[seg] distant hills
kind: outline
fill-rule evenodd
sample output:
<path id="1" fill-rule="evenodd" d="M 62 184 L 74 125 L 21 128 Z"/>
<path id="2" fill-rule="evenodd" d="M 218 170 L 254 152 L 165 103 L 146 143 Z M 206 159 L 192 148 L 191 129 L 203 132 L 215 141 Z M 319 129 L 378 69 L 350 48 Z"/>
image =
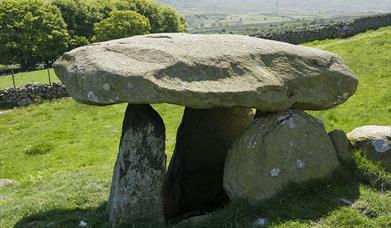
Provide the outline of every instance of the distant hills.
<path id="1" fill-rule="evenodd" d="M 231 14 L 234 13 L 249 13 L 254 12 L 278 14 L 305 14 L 309 15 L 313 14 L 334 15 L 344 15 L 348 14 L 352 15 L 365 13 L 386 12 L 391 12 L 391 0 L 312 0 L 158 0 L 156 1 L 171 5 L 184 14 L 188 14 L 223 13 Z"/>

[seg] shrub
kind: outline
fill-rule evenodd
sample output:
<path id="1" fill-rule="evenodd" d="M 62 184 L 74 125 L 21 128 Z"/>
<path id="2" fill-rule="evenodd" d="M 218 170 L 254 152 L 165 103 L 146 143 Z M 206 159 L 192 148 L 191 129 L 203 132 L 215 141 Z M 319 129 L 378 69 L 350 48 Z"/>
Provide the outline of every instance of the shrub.
<path id="1" fill-rule="evenodd" d="M 108 17 L 110 12 L 113 10 L 113 3 L 107 0 L 105 1 L 97 1 L 97 2 L 82 0 L 52 0 L 53 4 L 57 6 L 60 10 L 63 18 L 67 26 L 68 31 L 71 37 L 70 43 L 71 45 L 71 49 L 88 44 L 93 41 L 92 39 L 94 35 L 93 29 L 95 24 Z"/>
<path id="2" fill-rule="evenodd" d="M 130 10 L 135 11 L 148 18 L 151 26 L 151 33 L 170 32 L 186 32 L 186 23 L 184 17 L 179 15 L 176 10 L 169 6 L 164 4 L 160 4 L 152 0 L 121 0 L 115 4 L 118 11 L 119 10 Z"/>
<path id="3" fill-rule="evenodd" d="M 96 34 L 96 41 L 104 41 L 108 40 L 115 39 L 137 35 L 147 34 L 151 29 L 150 24 L 148 19 L 140 14 L 134 11 L 114 11 L 110 13 L 110 17 L 101 21 L 95 25 L 94 30 Z"/>

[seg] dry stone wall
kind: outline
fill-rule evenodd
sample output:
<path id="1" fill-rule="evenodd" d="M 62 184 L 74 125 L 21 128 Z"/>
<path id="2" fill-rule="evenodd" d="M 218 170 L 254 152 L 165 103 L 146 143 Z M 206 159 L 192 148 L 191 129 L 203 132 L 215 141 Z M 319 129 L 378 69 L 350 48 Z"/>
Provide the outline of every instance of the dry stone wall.
<path id="1" fill-rule="evenodd" d="M 345 38 L 350 37 L 355 35 L 372 29 L 376 29 L 387 26 L 391 26 L 391 13 L 379 15 L 364 17 L 356 19 L 352 21 L 344 22 L 340 22 L 332 24 L 314 25 L 295 29 L 273 32 L 267 32 L 254 34 L 250 35 L 259 38 L 268 39 L 285 42 L 293 44 L 300 44 L 317 40 L 333 39 L 338 38 Z"/>
<path id="2" fill-rule="evenodd" d="M 38 103 L 42 101 L 42 100 L 46 100 L 55 99 L 68 96 L 65 85 L 58 83 L 53 83 L 52 85 L 44 84 L 27 84 L 21 87 L 15 89 L 13 88 L 2 90 L 0 90 L 0 107 L 8 107 L 27 106 L 33 103 Z"/>

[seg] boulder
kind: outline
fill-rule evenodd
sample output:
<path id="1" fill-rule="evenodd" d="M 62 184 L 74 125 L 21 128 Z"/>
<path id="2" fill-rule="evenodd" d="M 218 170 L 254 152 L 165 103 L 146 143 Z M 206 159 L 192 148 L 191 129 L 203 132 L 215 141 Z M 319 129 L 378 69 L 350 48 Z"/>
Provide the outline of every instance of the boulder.
<path id="1" fill-rule="evenodd" d="M 164 184 L 164 212 L 167 220 L 171 221 L 181 217 L 185 217 L 193 212 L 200 214 L 221 207 L 229 200 L 223 189 L 223 173 L 226 154 L 235 139 L 239 137 L 246 127 L 248 127 L 253 120 L 254 115 L 251 109 L 243 108 L 228 108 L 198 109 L 186 108 L 183 117 L 181 124 L 178 130 L 175 148 L 173 156 L 171 160 Z"/>
<path id="2" fill-rule="evenodd" d="M 109 221 L 112 226 L 120 226 L 132 224 L 137 221 L 160 222 L 164 221 L 161 192 L 166 166 L 165 143 L 165 127 L 163 121 L 157 112 L 149 105 L 128 105 L 124 119 L 122 133 L 118 155 L 115 165 L 110 194 L 107 209 Z"/>
<path id="3" fill-rule="evenodd" d="M 382 126 L 372 125 L 370 126 L 365 126 L 357 128 L 347 134 L 348 139 L 351 141 L 355 149 L 361 151 L 361 154 L 370 160 L 375 161 L 381 161 L 382 165 L 386 170 L 391 172 L 391 126 Z"/>
<path id="4" fill-rule="evenodd" d="M 290 110 L 285 112 L 267 115 L 257 118 L 255 122 L 243 133 L 239 139 L 235 141 L 228 153 L 225 164 L 224 177 L 224 188 L 231 199 L 238 198 L 246 199 L 249 203 L 254 204 L 261 200 L 269 198 L 275 195 L 291 182 L 297 183 L 301 183 L 309 180 L 323 178 L 332 174 L 339 164 L 334 147 L 324 128 L 323 124 L 318 120 L 299 110 Z"/>
<path id="5" fill-rule="evenodd" d="M 124 102 L 134 104 L 172 103 L 188 107 L 204 109 L 216 107 L 242 107 L 255 108 L 268 112 L 284 111 L 290 108 L 318 110 L 328 109 L 344 102 L 355 93 L 358 81 L 338 55 L 318 49 L 240 35 L 207 35 L 178 33 L 176 34 L 156 34 L 133 37 L 94 44 L 78 48 L 64 54 L 54 65 L 55 72 L 65 85 L 69 94 L 77 101 L 90 104 L 105 105 Z"/>
<path id="6" fill-rule="evenodd" d="M 344 161 L 347 162 L 352 162 L 353 160 L 353 147 L 349 140 L 348 140 L 347 136 L 345 132 L 341 130 L 334 130 L 328 134 L 333 144 L 339 158 Z"/>

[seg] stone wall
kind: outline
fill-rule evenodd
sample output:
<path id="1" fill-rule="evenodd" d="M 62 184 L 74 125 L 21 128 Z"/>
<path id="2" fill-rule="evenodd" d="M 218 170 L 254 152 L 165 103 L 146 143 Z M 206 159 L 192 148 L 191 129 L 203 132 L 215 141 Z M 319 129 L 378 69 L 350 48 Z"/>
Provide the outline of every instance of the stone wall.
<path id="1" fill-rule="evenodd" d="M 65 85 L 57 83 L 53 83 L 52 85 L 44 84 L 27 84 L 21 87 L 15 89 L 13 88 L 2 90 L 0 90 L 0 107 L 8 107 L 27 106 L 33 103 L 38 103 L 43 100 L 47 100 L 59 98 L 68 96 Z"/>
<path id="2" fill-rule="evenodd" d="M 334 24 L 313 25 L 296 29 L 287 30 L 274 32 L 268 32 L 253 34 L 250 36 L 261 38 L 274 40 L 286 42 L 293 44 L 300 44 L 317 40 L 333 39 L 338 38 L 346 38 L 372 29 L 376 29 L 387 26 L 391 26 L 391 13 L 379 15 L 359 18 L 352 21 L 334 23 Z"/>

